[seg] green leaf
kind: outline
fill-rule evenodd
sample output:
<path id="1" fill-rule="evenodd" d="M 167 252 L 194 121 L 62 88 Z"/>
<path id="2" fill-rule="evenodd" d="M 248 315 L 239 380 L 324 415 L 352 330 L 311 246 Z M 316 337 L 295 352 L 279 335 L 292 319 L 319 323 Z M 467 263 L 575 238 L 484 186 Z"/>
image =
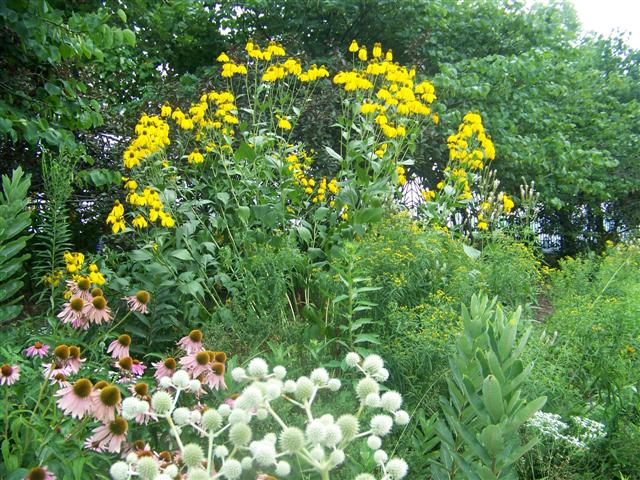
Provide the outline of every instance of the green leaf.
<path id="1" fill-rule="evenodd" d="M 239 218 L 245 223 L 247 223 L 250 217 L 250 208 L 247 206 L 238 206 L 236 210 L 236 212 Z"/>
<path id="2" fill-rule="evenodd" d="M 127 22 L 127 18 L 126 14 L 122 9 L 118 9 L 116 13 L 122 22 L 125 23 Z"/>
<path id="3" fill-rule="evenodd" d="M 342 156 L 335 151 L 330 147 L 329 146 L 325 146 L 325 149 L 329 156 L 336 160 L 340 162 L 342 162 L 343 159 Z"/>
<path id="4" fill-rule="evenodd" d="M 123 31 L 122 29 L 122 34 L 124 43 L 132 47 L 136 46 L 136 36 L 134 32 L 128 29 L 124 29 Z"/>
<path id="5" fill-rule="evenodd" d="M 301 240 L 308 244 L 311 243 L 312 237 L 312 235 L 309 229 L 303 226 L 297 226 L 296 230 Z"/>
<path id="6" fill-rule="evenodd" d="M 463 249 L 465 254 L 470 258 L 474 260 L 475 260 L 479 257 L 481 252 L 478 250 L 469 245 L 465 244 L 463 244 Z"/>

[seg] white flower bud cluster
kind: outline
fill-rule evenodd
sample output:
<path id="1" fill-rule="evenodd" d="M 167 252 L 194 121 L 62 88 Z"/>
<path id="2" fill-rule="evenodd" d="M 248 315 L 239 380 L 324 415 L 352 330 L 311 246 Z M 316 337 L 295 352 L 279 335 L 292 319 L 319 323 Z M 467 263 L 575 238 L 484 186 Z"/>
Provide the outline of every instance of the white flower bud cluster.
<path id="1" fill-rule="evenodd" d="M 315 404 L 326 397 L 323 391 L 338 392 L 344 384 L 337 378 L 333 378 L 327 369 L 320 367 L 296 379 L 287 379 L 287 369 L 279 365 L 271 369 L 263 358 L 253 358 L 244 368 L 238 367 L 231 371 L 232 380 L 245 386 L 236 397 L 214 408 L 203 406 L 198 400 L 197 407 L 178 406 L 180 395 L 194 394 L 198 397 L 203 393 L 200 382 L 183 370 L 179 370 L 171 377 L 162 377 L 159 387 L 148 402 L 135 397 L 125 398 L 122 404 L 122 415 L 129 420 L 147 416 L 151 419 L 168 422 L 170 431 L 180 449 L 176 454 L 179 464 L 155 455 L 138 457 L 136 453 L 129 454 L 125 460 L 111 465 L 110 474 L 114 480 L 171 480 L 186 475 L 191 480 L 209 479 L 215 471 L 218 479 L 235 480 L 247 475 L 267 472 L 279 478 L 290 476 L 293 465 L 306 471 L 310 468 L 322 476 L 345 463 L 347 455 L 360 453 L 362 441 L 371 450 L 382 477 L 362 472 L 355 480 L 399 480 L 406 477 L 408 470 L 406 462 L 397 458 L 390 458 L 383 448 L 383 439 L 390 435 L 395 425 L 406 425 L 410 419 L 408 413 L 401 409 L 403 401 L 399 392 L 385 389 L 381 384 L 390 376 L 379 355 L 361 356 L 353 351 L 344 358 L 347 366 L 360 372 L 364 376 L 355 383 L 355 396 L 360 406 L 356 413 L 337 412 L 314 415 Z M 252 425 L 271 417 L 281 427 L 257 440 Z M 204 438 L 202 443 L 184 443 L 180 436 L 185 429 L 190 429 Z M 282 403 L 290 403 L 286 416 L 281 417 L 274 407 Z"/>

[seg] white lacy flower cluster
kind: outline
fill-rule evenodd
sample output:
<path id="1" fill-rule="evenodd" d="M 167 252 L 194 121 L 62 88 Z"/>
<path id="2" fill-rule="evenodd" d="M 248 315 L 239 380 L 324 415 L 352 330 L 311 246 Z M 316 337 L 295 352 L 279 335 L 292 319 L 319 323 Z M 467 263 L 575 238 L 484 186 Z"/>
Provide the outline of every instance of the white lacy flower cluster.
<path id="1" fill-rule="evenodd" d="M 566 443 L 568 445 L 580 449 L 588 448 L 590 443 L 601 439 L 606 436 L 605 425 L 593 420 L 584 417 L 572 416 L 571 419 L 577 431 L 575 435 L 567 434 L 568 431 L 572 430 L 569 424 L 562 421 L 561 416 L 556 414 L 539 411 L 528 421 L 527 425 L 536 429 L 543 435 Z"/>
<path id="2" fill-rule="evenodd" d="M 399 480 L 406 477 L 408 470 L 406 462 L 399 458 L 391 458 L 382 448 L 383 438 L 389 435 L 395 425 L 406 425 L 409 421 L 409 414 L 402 409 L 402 396 L 394 391 L 381 392 L 381 384 L 389 377 L 382 358 L 372 354 L 363 359 L 356 353 L 349 353 L 346 358 L 347 365 L 365 375 L 356 383 L 355 392 L 360 405 L 356 413 L 314 415 L 313 407 L 322 391 L 336 392 L 342 388 L 341 380 L 332 377 L 323 367 L 295 380 L 286 378 L 287 372 L 283 366 L 276 366 L 270 371 L 268 364 L 261 358 L 254 358 L 246 368 L 235 368 L 231 374 L 236 382 L 247 384 L 238 397 L 213 409 L 200 406 L 192 409 L 177 406 L 180 393 L 199 394 L 202 387 L 184 371 L 177 371 L 172 378 L 164 377 L 151 399 L 151 406 L 142 404 L 143 400 L 128 397 L 123 403 L 123 416 L 131 419 L 142 412 L 153 411 L 154 419 L 165 420 L 180 450 L 172 457 L 181 460 L 175 462 L 148 452 L 139 458 L 134 452 L 110 468 L 113 480 L 128 480 L 134 476 L 142 480 L 170 480 L 187 476 L 189 480 L 227 479 L 236 480 L 245 474 L 255 474 L 257 480 L 273 475 L 286 478 L 291 472 L 293 465 L 306 471 L 314 470 L 322 480 L 329 480 L 331 472 L 345 462 L 347 447 L 363 441 L 373 452 L 373 457 L 380 470 L 379 474 L 361 473 L 354 480 Z M 254 439 L 253 424 L 269 419 L 275 420 L 279 430 Z M 294 406 L 301 414 L 282 418 L 274 408 L 274 404 L 286 402 Z M 189 429 L 196 432 L 205 440 L 202 446 L 196 443 L 183 443 L 181 435 Z M 362 450 L 358 445 L 352 452 L 357 453 Z"/>

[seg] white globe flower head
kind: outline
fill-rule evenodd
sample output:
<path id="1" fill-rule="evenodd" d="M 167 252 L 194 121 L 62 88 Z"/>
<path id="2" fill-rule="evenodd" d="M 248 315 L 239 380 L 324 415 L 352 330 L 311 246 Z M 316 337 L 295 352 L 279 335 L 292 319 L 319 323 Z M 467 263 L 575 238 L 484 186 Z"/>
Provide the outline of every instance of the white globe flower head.
<path id="1" fill-rule="evenodd" d="M 315 419 L 308 423 L 305 431 L 306 437 L 309 442 L 313 444 L 318 444 L 323 442 L 327 434 L 327 429 L 324 423 L 320 419 Z"/>
<path id="2" fill-rule="evenodd" d="M 373 408 L 377 408 L 381 406 L 381 399 L 378 393 L 370 393 L 365 399 L 364 403 L 366 407 Z"/>
<path id="3" fill-rule="evenodd" d="M 408 466 L 406 462 L 402 459 L 397 458 L 393 458 L 386 463 L 386 468 L 387 474 L 391 480 L 399 480 L 403 478 L 407 475 L 408 471 Z"/>
<path id="4" fill-rule="evenodd" d="M 280 397 L 282 393 L 282 382 L 279 380 L 270 380 L 266 385 L 265 389 L 265 393 L 266 397 L 270 400 L 274 400 Z"/>
<path id="5" fill-rule="evenodd" d="M 204 453 L 202 448 L 198 445 L 194 443 L 188 443 L 182 450 L 182 460 L 187 467 L 191 469 L 193 468 L 200 467 L 204 458 Z"/>
<path id="6" fill-rule="evenodd" d="M 235 407 L 246 410 L 250 410 L 256 408 L 261 405 L 263 401 L 263 397 L 262 393 L 258 387 L 254 386 L 248 386 L 236 400 Z"/>
<path id="7" fill-rule="evenodd" d="M 376 381 L 368 377 L 364 377 L 366 378 L 361 379 L 356 386 L 356 394 L 358 398 L 361 402 L 364 402 L 368 395 L 372 393 L 379 393 L 380 386 Z"/>
<path id="8" fill-rule="evenodd" d="M 225 403 L 224 403 L 220 405 L 219 406 L 217 410 L 220 415 L 224 418 L 228 417 L 230 415 L 232 411 L 231 406 Z"/>
<path id="9" fill-rule="evenodd" d="M 137 454 L 134 452 L 130 452 L 126 457 L 126 459 L 125 459 L 128 464 L 133 464 L 137 462 L 138 458 Z"/>
<path id="10" fill-rule="evenodd" d="M 251 441 L 252 435 L 252 431 L 250 427 L 245 423 L 237 423 L 232 426 L 229 431 L 229 439 L 234 446 L 239 447 L 243 447 L 247 445 Z"/>
<path id="11" fill-rule="evenodd" d="M 296 398 L 302 401 L 307 400 L 312 396 L 315 387 L 312 381 L 306 376 L 302 376 L 297 380 L 296 385 L 296 389 L 295 394 Z"/>
<path id="12" fill-rule="evenodd" d="M 247 424 L 251 421 L 251 414 L 247 411 L 240 408 L 235 408 L 228 414 L 228 422 L 233 425 L 242 423 Z"/>
<path id="13" fill-rule="evenodd" d="M 268 433 L 263 437 L 263 441 L 269 442 L 270 443 L 275 446 L 277 442 L 277 437 L 275 433 L 271 432 L 269 433 Z"/>
<path id="14" fill-rule="evenodd" d="M 329 457 L 329 461 L 333 467 L 341 464 L 345 461 L 345 456 L 344 451 L 340 449 L 337 449 L 332 451 Z"/>
<path id="15" fill-rule="evenodd" d="M 146 400 L 142 400 L 137 402 L 136 412 L 139 414 L 144 414 L 149 412 L 150 408 L 149 404 Z"/>
<path id="16" fill-rule="evenodd" d="M 198 468 L 194 469 L 190 469 L 189 472 L 189 480 L 209 480 L 209 476 L 206 471 L 202 468 Z"/>
<path id="17" fill-rule="evenodd" d="M 328 382 L 330 377 L 326 369 L 322 368 L 315 368 L 310 375 L 310 380 L 316 385 L 321 386 L 325 386 Z"/>
<path id="18" fill-rule="evenodd" d="M 285 429 L 283 429 L 280 435 L 280 449 L 285 452 L 290 452 L 295 453 L 300 451 L 304 448 L 305 444 L 304 433 L 299 429 L 295 427 L 288 427 Z"/>
<path id="19" fill-rule="evenodd" d="M 366 357 L 362 363 L 362 367 L 364 371 L 371 375 L 375 375 L 379 373 L 384 366 L 384 362 L 382 358 L 378 355 L 373 354 Z"/>
<path id="20" fill-rule="evenodd" d="M 348 414 L 344 414 L 337 419 L 336 423 L 340 428 L 344 439 L 350 440 L 358 434 L 359 430 L 359 423 L 358 419 L 354 415 Z"/>
<path id="21" fill-rule="evenodd" d="M 229 451 L 227 447 L 223 445 L 219 445 L 215 447 L 214 451 L 214 455 L 218 458 L 225 458 L 229 455 Z"/>
<path id="22" fill-rule="evenodd" d="M 160 379 L 159 386 L 164 389 L 166 389 L 173 386 L 172 382 L 170 377 L 166 376 Z"/>
<path id="23" fill-rule="evenodd" d="M 152 457 L 143 457 L 138 460 L 136 468 L 138 475 L 141 480 L 154 480 L 159 473 L 159 466 L 156 460 Z"/>
<path id="24" fill-rule="evenodd" d="M 124 419 L 129 420 L 133 419 L 137 415 L 137 411 L 139 400 L 134 397 L 126 397 L 122 402 L 122 415 Z"/>
<path id="25" fill-rule="evenodd" d="M 385 410 L 391 412 L 395 412 L 401 408 L 402 404 L 402 396 L 398 392 L 394 391 L 386 391 L 381 397 L 381 407 Z"/>
<path id="26" fill-rule="evenodd" d="M 249 364 L 247 368 L 248 374 L 252 377 L 260 378 L 264 377 L 268 375 L 268 365 L 266 361 L 261 358 L 257 357 L 252 359 Z"/>
<path id="27" fill-rule="evenodd" d="M 357 353 L 353 352 L 350 352 L 346 355 L 345 360 L 345 361 L 348 367 L 355 368 L 357 364 L 358 365 L 360 361 L 360 357 Z"/>
<path id="28" fill-rule="evenodd" d="M 396 424 L 402 426 L 407 425 L 410 421 L 410 417 L 408 413 L 406 411 L 402 410 L 398 410 L 395 414 L 395 420 Z"/>
<path id="29" fill-rule="evenodd" d="M 261 421 L 263 421 L 269 418 L 269 413 L 267 409 L 263 408 L 259 408 L 256 413 L 256 418 Z"/>
<path id="30" fill-rule="evenodd" d="M 324 448 L 320 445 L 317 445 L 311 449 L 309 453 L 310 453 L 311 458 L 319 462 L 323 462 L 325 459 L 325 452 Z"/>
<path id="31" fill-rule="evenodd" d="M 375 374 L 371 376 L 378 381 L 383 382 L 385 382 L 389 377 L 389 373 L 387 369 L 383 367 L 380 371 Z"/>
<path id="32" fill-rule="evenodd" d="M 280 365 L 277 366 L 273 368 L 273 373 L 277 379 L 282 380 L 286 377 L 287 371 L 285 367 Z"/>
<path id="33" fill-rule="evenodd" d="M 293 393 L 296 391 L 297 385 L 295 381 L 293 380 L 288 380 L 284 382 L 283 390 L 287 393 Z"/>
<path id="34" fill-rule="evenodd" d="M 373 456 L 375 463 L 379 465 L 384 464 L 388 461 L 388 455 L 384 450 L 380 450 L 380 449 L 375 451 Z"/>
<path id="35" fill-rule="evenodd" d="M 120 461 L 113 464 L 110 468 L 109 472 L 113 480 L 127 480 L 129 477 L 129 467 L 127 463 Z"/>
<path id="36" fill-rule="evenodd" d="M 198 410 L 192 410 L 190 416 L 190 422 L 193 423 L 197 424 L 201 422 L 202 418 L 202 413 Z"/>
<path id="37" fill-rule="evenodd" d="M 200 380 L 196 379 L 192 379 L 191 381 L 190 379 L 188 386 L 188 390 L 192 393 L 197 393 L 201 388 L 201 384 Z"/>
<path id="38" fill-rule="evenodd" d="M 376 480 L 376 478 L 372 475 L 367 473 L 363 473 L 356 476 L 354 480 Z"/>
<path id="39" fill-rule="evenodd" d="M 370 423 L 370 427 L 373 434 L 382 437 L 386 436 L 391 430 L 393 426 L 393 420 L 390 416 L 381 414 L 383 415 L 376 415 L 371 419 Z"/>
<path id="40" fill-rule="evenodd" d="M 337 445 L 341 441 L 343 437 L 342 432 L 339 426 L 335 424 L 329 424 L 326 428 L 326 435 L 323 442 L 324 445 L 331 448 Z"/>
<path id="41" fill-rule="evenodd" d="M 324 414 L 319 418 L 326 426 L 333 424 L 335 421 L 333 415 L 329 414 Z"/>
<path id="42" fill-rule="evenodd" d="M 169 476 L 169 475 L 165 473 L 162 473 L 156 477 L 155 480 L 170 480 L 173 478 Z"/>
<path id="43" fill-rule="evenodd" d="M 151 403 L 154 410 L 158 415 L 163 415 L 168 413 L 172 407 L 173 399 L 169 393 L 165 391 L 157 391 L 152 397 Z"/>
<path id="44" fill-rule="evenodd" d="M 174 373 L 172 377 L 172 381 L 173 385 L 177 388 L 184 389 L 188 388 L 189 382 L 191 379 L 189 373 L 184 370 L 179 370 Z"/>
<path id="45" fill-rule="evenodd" d="M 275 470 L 275 474 L 279 477 L 285 477 L 289 475 L 291 471 L 291 468 L 289 463 L 285 461 L 278 461 Z"/>
<path id="46" fill-rule="evenodd" d="M 232 378 L 235 382 L 240 383 L 245 380 L 246 380 L 247 377 L 246 372 L 243 368 L 239 367 L 237 367 L 232 370 L 231 374 Z"/>
<path id="47" fill-rule="evenodd" d="M 334 392 L 338 391 L 341 387 L 341 381 L 336 378 L 332 378 L 328 381 L 327 385 L 329 389 L 333 392 Z"/>
<path id="48" fill-rule="evenodd" d="M 222 421 L 222 417 L 218 411 L 213 409 L 208 409 L 203 413 L 202 418 L 202 426 L 206 432 L 211 432 L 216 430 L 221 427 Z"/>
<path id="49" fill-rule="evenodd" d="M 220 469 L 220 474 L 224 477 L 230 480 L 235 480 L 241 477 L 242 473 L 242 466 L 240 462 L 234 459 L 228 459 Z"/>
<path id="50" fill-rule="evenodd" d="M 177 466 L 173 464 L 170 464 L 165 468 L 164 473 L 168 475 L 172 479 L 178 476 L 179 471 Z"/>
<path id="51" fill-rule="evenodd" d="M 276 451 L 273 445 L 267 442 L 258 442 L 254 450 L 254 459 L 258 465 L 264 467 L 268 467 L 276 464 Z"/>
<path id="52" fill-rule="evenodd" d="M 381 438 L 375 435 L 372 435 L 368 437 L 367 442 L 368 447 L 374 451 L 380 449 L 382 442 Z"/>
<path id="53" fill-rule="evenodd" d="M 251 470 L 253 467 L 253 461 L 252 457 L 248 456 L 244 456 L 241 461 L 241 465 L 243 470 Z"/>
<path id="54" fill-rule="evenodd" d="M 176 425 L 181 426 L 187 425 L 189 423 L 191 416 L 191 411 L 187 408 L 183 407 L 179 407 L 174 410 L 172 416 L 174 421 Z"/>

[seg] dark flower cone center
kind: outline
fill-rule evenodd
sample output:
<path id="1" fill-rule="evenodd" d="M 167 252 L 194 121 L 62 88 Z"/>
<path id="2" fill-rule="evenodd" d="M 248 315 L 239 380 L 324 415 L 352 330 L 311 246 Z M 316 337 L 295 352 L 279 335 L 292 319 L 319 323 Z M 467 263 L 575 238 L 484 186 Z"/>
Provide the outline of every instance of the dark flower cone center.
<path id="1" fill-rule="evenodd" d="M 77 284 L 79 289 L 83 291 L 88 291 L 91 287 L 91 282 L 86 278 L 82 278 Z"/>
<path id="2" fill-rule="evenodd" d="M 31 470 L 26 478 L 28 479 L 26 480 L 44 480 L 46 475 L 46 473 L 44 469 L 40 467 L 36 467 Z"/>
<path id="3" fill-rule="evenodd" d="M 93 386 L 91 382 L 87 379 L 82 378 L 76 381 L 73 386 L 73 390 L 76 395 L 81 398 L 86 398 L 90 395 Z"/>
<path id="4" fill-rule="evenodd" d="M 54 351 L 55 356 L 61 360 L 65 360 L 69 358 L 70 350 L 68 346 L 64 345 L 59 345 Z"/>
<path id="5" fill-rule="evenodd" d="M 195 359 L 198 364 L 203 366 L 209 363 L 209 356 L 207 352 L 200 352 L 196 354 Z"/>
<path id="6" fill-rule="evenodd" d="M 110 422 L 109 427 L 110 432 L 114 435 L 122 435 L 127 432 L 128 426 L 128 422 L 124 418 L 120 417 L 115 417 L 114 421 Z"/>
<path id="7" fill-rule="evenodd" d="M 0 369 L 2 376 L 7 377 L 11 376 L 12 372 L 13 374 L 13 369 L 10 365 L 6 364 L 4 364 Z"/>
<path id="8" fill-rule="evenodd" d="M 216 361 L 221 363 L 225 363 L 227 359 L 227 356 L 225 352 L 215 352 L 215 359 Z"/>
<path id="9" fill-rule="evenodd" d="M 73 311 L 77 312 L 81 312 L 85 304 L 84 300 L 82 298 L 76 297 L 70 301 L 70 306 Z"/>
<path id="10" fill-rule="evenodd" d="M 121 368 L 126 370 L 130 370 L 131 369 L 133 364 L 133 360 L 129 357 L 126 357 L 119 360 L 118 363 Z"/>
<path id="11" fill-rule="evenodd" d="M 119 336 L 117 340 L 122 346 L 126 347 L 130 346 L 131 342 L 131 338 L 130 336 L 126 334 L 123 334 Z"/>
<path id="12" fill-rule="evenodd" d="M 35 342 L 34 347 L 36 348 L 34 349 L 40 350 L 43 346 L 44 345 L 40 342 Z"/>
<path id="13" fill-rule="evenodd" d="M 215 374 L 219 375 L 223 375 L 225 371 L 225 365 L 219 362 L 216 362 L 212 364 L 212 370 Z"/>
<path id="14" fill-rule="evenodd" d="M 92 298 L 93 297 L 103 296 L 104 294 L 103 290 L 99 288 L 93 288 L 91 291 Z"/>
<path id="15" fill-rule="evenodd" d="M 95 384 L 94 387 L 96 389 L 100 390 L 108 386 L 109 385 L 108 382 L 104 381 L 105 380 L 101 380 Z"/>
<path id="16" fill-rule="evenodd" d="M 112 407 L 116 405 L 120 402 L 121 396 L 120 392 L 118 388 L 112 385 L 103 388 L 100 393 L 100 399 L 103 404 L 107 406 Z"/>
<path id="17" fill-rule="evenodd" d="M 189 334 L 189 338 L 194 342 L 200 342 L 202 339 L 203 335 L 201 331 L 199 330 L 192 330 Z"/>
<path id="18" fill-rule="evenodd" d="M 92 301 L 93 306 L 98 310 L 103 310 L 105 309 L 107 304 L 106 299 L 102 296 L 96 296 Z"/>
<path id="19" fill-rule="evenodd" d="M 137 383 L 134 388 L 135 392 L 139 395 L 142 396 L 146 396 L 148 393 L 148 385 L 145 383 L 140 382 L 142 383 Z"/>
<path id="20" fill-rule="evenodd" d="M 141 303 L 146 305 L 149 302 L 150 298 L 150 293 L 144 290 L 141 290 L 136 293 L 136 299 Z"/>
<path id="21" fill-rule="evenodd" d="M 164 361 L 164 365 L 167 369 L 174 370 L 177 366 L 177 364 L 174 358 L 170 357 Z"/>
<path id="22" fill-rule="evenodd" d="M 81 351 L 79 347 L 77 346 L 73 346 L 69 347 L 69 357 L 73 359 L 79 359 Z"/>

